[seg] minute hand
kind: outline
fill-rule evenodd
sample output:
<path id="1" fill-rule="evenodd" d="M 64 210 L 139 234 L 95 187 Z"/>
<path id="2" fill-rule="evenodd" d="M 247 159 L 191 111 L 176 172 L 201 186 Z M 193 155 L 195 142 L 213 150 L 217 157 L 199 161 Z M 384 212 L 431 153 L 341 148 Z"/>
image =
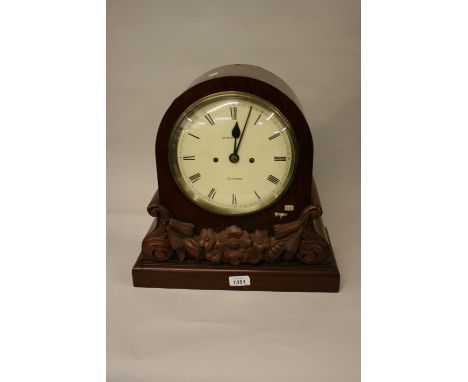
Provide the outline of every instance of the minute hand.
<path id="1" fill-rule="evenodd" d="M 249 112 L 243 129 L 238 143 L 235 149 L 234 154 L 237 154 L 240 145 L 243 139 L 244 134 L 249 120 L 252 108 L 252 105 L 249 110 Z"/>

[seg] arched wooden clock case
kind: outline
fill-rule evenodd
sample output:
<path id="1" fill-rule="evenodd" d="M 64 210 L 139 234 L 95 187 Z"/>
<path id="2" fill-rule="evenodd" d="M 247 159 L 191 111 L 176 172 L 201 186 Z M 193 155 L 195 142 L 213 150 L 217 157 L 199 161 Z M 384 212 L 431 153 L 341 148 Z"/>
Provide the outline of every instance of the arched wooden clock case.
<path id="1" fill-rule="evenodd" d="M 214 69 L 204 74 L 192 83 L 187 90 L 174 100 L 162 119 L 156 138 L 156 162 L 159 189 L 155 193 L 147 209 L 149 214 L 155 218 L 142 243 L 142 250 L 132 270 L 134 285 L 142 287 L 252 290 L 300 291 L 338 292 L 340 278 L 328 234 L 322 222 L 322 209 L 312 173 L 313 163 L 313 145 L 311 133 L 296 96 L 286 83 L 270 72 L 258 67 L 249 65 L 229 65 Z M 169 164 L 169 138 L 178 119 L 190 105 L 203 98 L 220 92 L 239 92 L 251 94 L 268 102 L 281 112 L 291 125 L 298 145 L 298 163 L 292 180 L 286 192 L 270 206 L 260 211 L 245 215 L 224 216 L 210 212 L 193 203 L 181 190 L 174 180 Z M 248 279 L 247 285 L 230 285 L 233 276 L 240 276 Z"/>

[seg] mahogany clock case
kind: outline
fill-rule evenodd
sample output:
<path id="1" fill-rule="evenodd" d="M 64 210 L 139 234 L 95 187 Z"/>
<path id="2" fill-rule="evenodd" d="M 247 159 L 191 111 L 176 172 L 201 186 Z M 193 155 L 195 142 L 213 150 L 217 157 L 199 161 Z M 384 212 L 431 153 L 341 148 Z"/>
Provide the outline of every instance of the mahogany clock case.
<path id="1" fill-rule="evenodd" d="M 242 65 L 233 65 L 229 70 L 218 68 L 210 72 L 222 72 L 223 76 L 216 77 L 193 84 L 173 102 L 165 114 L 160 124 L 156 142 L 156 159 L 158 178 L 160 203 L 172 212 L 174 218 L 183 221 L 188 221 L 202 227 L 210 227 L 218 231 L 232 225 L 237 225 L 251 232 L 260 227 L 267 227 L 270 231 L 274 224 L 278 223 L 280 219 L 274 217 L 276 211 L 284 211 L 284 204 L 295 205 L 295 210 L 289 213 L 287 217 L 281 218 L 281 223 L 295 220 L 303 208 L 310 203 L 310 187 L 312 179 L 313 145 L 310 130 L 298 104 L 273 85 L 266 81 L 267 73 L 272 78 L 277 77 L 261 68 Z M 292 183 L 282 198 L 267 208 L 259 212 L 243 216 L 224 216 L 211 213 L 195 205 L 181 191 L 172 177 L 168 160 L 168 141 L 174 125 L 182 113 L 196 101 L 209 95 L 228 91 L 234 91 L 252 94 L 264 99 L 280 110 L 290 123 L 294 131 L 299 149 L 298 167 Z M 259 73 L 263 73 L 263 80 L 259 79 Z M 272 82 L 281 83 L 278 77 Z M 246 67 L 250 70 L 246 76 Z M 288 91 L 285 84 L 283 90 Z"/>
<path id="2" fill-rule="evenodd" d="M 322 209 L 312 173 L 313 163 L 313 143 L 311 133 L 296 96 L 286 83 L 273 74 L 259 67 L 248 65 L 230 65 L 213 69 L 201 76 L 171 104 L 161 121 L 156 140 L 156 162 L 159 189 L 155 193 L 147 211 L 156 218 L 143 242 L 142 250 L 132 270 L 134 286 L 172 288 L 244 290 L 305 291 L 338 292 L 340 277 L 329 237 L 321 219 Z M 168 159 L 168 142 L 175 123 L 191 104 L 209 95 L 222 92 L 240 92 L 252 94 L 265 100 L 281 111 L 292 127 L 299 147 L 298 167 L 289 188 L 280 199 L 265 209 L 248 215 L 226 216 L 211 213 L 192 203 L 178 187 L 172 176 Z M 274 242 L 277 231 L 288 231 L 290 226 L 301 226 L 305 222 L 300 229 L 301 238 L 306 224 L 317 238 L 325 254 L 321 261 L 310 261 L 306 264 L 292 260 L 292 255 L 286 257 L 285 261 L 277 261 L 273 264 L 264 263 L 246 264 L 219 262 L 215 264 L 205 261 L 200 261 L 199 250 L 190 251 L 198 242 L 201 228 L 209 229 L 213 232 L 226 231 L 234 226 L 249 235 L 257 230 L 265 230 Z M 168 240 L 177 255 L 158 259 L 154 251 L 163 242 Z M 251 280 L 251 286 L 231 287 L 228 282 L 228 276 L 248 275 Z M 173 223 L 183 227 L 191 225 L 190 235 L 167 237 L 166 225 L 169 233 L 174 231 Z M 294 205 L 295 209 L 280 220 L 276 212 L 284 211 L 285 205 Z M 299 243 L 293 243 L 297 256 L 301 260 Z M 186 258 L 187 251 L 192 257 Z"/>

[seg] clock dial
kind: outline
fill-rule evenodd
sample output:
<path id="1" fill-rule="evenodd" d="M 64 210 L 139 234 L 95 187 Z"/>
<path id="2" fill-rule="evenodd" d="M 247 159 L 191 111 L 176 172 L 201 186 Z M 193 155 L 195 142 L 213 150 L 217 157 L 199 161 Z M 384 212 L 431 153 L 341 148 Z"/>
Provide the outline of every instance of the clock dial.
<path id="1" fill-rule="evenodd" d="M 293 179 L 297 155 L 297 145 L 291 126 L 283 115 L 269 103 L 257 97 L 244 93 L 230 92 L 215 94 L 197 102 L 188 108 L 175 124 L 169 142 L 169 160 L 173 176 L 178 186 L 194 203 L 211 212 L 224 215 L 241 215 L 256 212 L 270 206 L 284 194 Z"/>

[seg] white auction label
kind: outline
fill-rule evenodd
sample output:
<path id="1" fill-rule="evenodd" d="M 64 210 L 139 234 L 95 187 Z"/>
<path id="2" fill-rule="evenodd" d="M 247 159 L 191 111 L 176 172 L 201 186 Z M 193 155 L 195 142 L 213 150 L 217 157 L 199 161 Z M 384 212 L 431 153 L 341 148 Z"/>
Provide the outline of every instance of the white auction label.
<path id="1" fill-rule="evenodd" d="M 251 285 L 250 282 L 250 277 L 248 276 L 230 276 L 229 279 L 229 285 L 232 286 L 247 286 Z"/>

